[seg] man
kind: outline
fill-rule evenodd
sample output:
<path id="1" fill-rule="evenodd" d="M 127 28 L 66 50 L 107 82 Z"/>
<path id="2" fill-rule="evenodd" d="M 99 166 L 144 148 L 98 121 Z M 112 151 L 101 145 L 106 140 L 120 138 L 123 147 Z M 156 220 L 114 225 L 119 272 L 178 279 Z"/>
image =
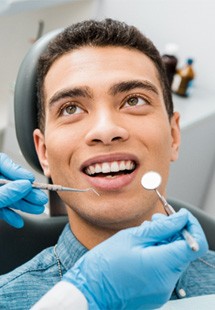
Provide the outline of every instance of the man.
<path id="1" fill-rule="evenodd" d="M 72 283 L 76 285 L 80 275 L 80 264 L 85 271 L 88 265 L 85 256 L 81 257 L 88 250 L 98 258 L 94 265 L 95 272 L 104 261 L 99 261 L 100 253 L 100 242 L 108 245 L 108 241 L 123 235 L 117 231 L 132 227 L 137 227 L 144 222 L 147 232 L 148 221 L 159 223 L 164 219 L 151 217 L 156 213 L 165 214 L 162 206 L 153 192 L 148 192 L 141 188 L 140 180 L 143 174 L 151 169 L 160 173 L 163 181 L 160 190 L 164 195 L 168 176 L 170 162 L 177 159 L 180 140 L 179 119 L 178 113 L 173 113 L 172 99 L 159 53 L 151 42 L 142 35 L 133 27 L 111 20 L 103 22 L 88 21 L 71 26 L 55 39 L 40 60 L 38 72 L 39 126 L 34 133 L 34 141 L 40 162 L 46 176 L 51 177 L 54 183 L 72 187 L 84 188 L 93 187 L 101 196 L 97 196 L 92 192 L 81 194 L 60 194 L 67 207 L 70 227 L 66 227 L 56 247 L 46 250 L 24 266 L 10 274 L 3 280 L 1 298 L 3 305 L 7 304 L 8 295 L 13 294 L 15 301 L 23 302 L 27 308 L 36 301 L 47 291 L 78 261 L 79 267 L 75 265 L 71 273 Z M 195 261 L 181 277 L 170 299 L 182 298 L 185 293 L 189 296 L 215 293 L 213 269 L 207 265 L 207 260 L 214 265 L 214 254 L 210 253 L 201 261 Z M 94 280 L 89 295 L 84 288 L 87 276 L 79 287 L 88 297 L 88 302 L 91 308 L 103 309 L 107 306 L 105 298 L 97 298 L 95 292 L 99 292 L 99 287 Z M 153 242 L 164 245 L 155 248 L 163 251 L 170 236 L 171 243 L 173 235 L 163 234 L 159 228 L 156 235 L 162 238 Z M 193 289 L 193 283 L 196 284 L 199 275 L 195 272 L 196 267 L 200 270 L 202 276 L 210 272 L 209 278 L 197 288 Z M 149 247 L 146 252 L 150 261 L 160 255 Z M 151 309 L 152 298 L 159 289 L 156 285 L 154 291 L 145 305 L 146 309 Z M 109 303 L 113 309 L 123 308 L 122 303 Z M 161 273 L 167 276 L 166 281 L 161 282 L 164 288 L 170 280 L 169 273 Z M 179 269 L 179 276 L 187 263 L 187 254 L 186 259 Z M 197 225 L 187 219 L 188 227 Z M 188 215 L 182 215 L 185 226 Z M 187 279 L 192 275 L 193 282 L 189 284 Z M 107 258 L 112 248 L 107 246 Z M 140 234 L 138 227 L 134 240 Z M 19 286 L 27 282 L 22 291 Z M 172 222 L 169 218 L 163 217 L 169 220 L 167 226 Z M 108 276 L 107 283 L 112 287 Z M 172 281 L 176 284 L 178 277 Z M 64 278 L 70 280 L 70 275 Z M 179 251 L 182 256 L 183 250 Z M 142 305 L 137 302 L 136 306 Z M 128 300 L 126 306 L 130 305 Z"/>

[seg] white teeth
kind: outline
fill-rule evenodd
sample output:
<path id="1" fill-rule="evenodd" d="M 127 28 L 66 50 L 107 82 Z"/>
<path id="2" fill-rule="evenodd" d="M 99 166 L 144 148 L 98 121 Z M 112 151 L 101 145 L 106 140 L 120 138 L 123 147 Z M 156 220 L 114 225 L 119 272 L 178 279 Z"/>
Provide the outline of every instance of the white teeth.
<path id="1" fill-rule="evenodd" d="M 125 164 L 126 169 L 129 170 L 130 170 L 130 166 L 131 162 L 129 161 L 128 160 Z"/>
<path id="2" fill-rule="evenodd" d="M 95 173 L 99 173 L 102 172 L 101 166 L 98 164 L 96 164 L 95 167 Z"/>
<path id="3" fill-rule="evenodd" d="M 103 163 L 102 166 L 102 173 L 107 173 L 111 172 L 111 168 L 109 163 Z"/>
<path id="4" fill-rule="evenodd" d="M 111 165 L 111 171 L 114 172 L 118 172 L 119 170 L 119 166 L 117 162 L 115 161 L 116 162 L 112 162 Z"/>
<path id="5" fill-rule="evenodd" d="M 125 165 L 127 170 L 131 170 L 135 168 L 135 166 L 134 162 L 128 161 L 127 161 Z"/>
<path id="6" fill-rule="evenodd" d="M 106 162 L 99 164 L 99 163 L 92 165 L 88 166 L 86 169 L 86 173 L 89 175 L 93 175 L 97 173 L 102 173 L 106 174 L 112 172 L 117 172 L 127 170 L 131 170 L 135 168 L 135 163 L 132 161 L 129 160 L 125 161 L 124 160 L 120 161 Z"/>
<path id="7" fill-rule="evenodd" d="M 89 166 L 87 170 L 88 174 L 94 174 L 95 172 L 95 168 L 93 166 Z"/>
<path id="8" fill-rule="evenodd" d="M 125 162 L 126 161 L 121 161 L 119 165 L 120 172 L 121 171 L 122 171 L 126 169 Z"/>

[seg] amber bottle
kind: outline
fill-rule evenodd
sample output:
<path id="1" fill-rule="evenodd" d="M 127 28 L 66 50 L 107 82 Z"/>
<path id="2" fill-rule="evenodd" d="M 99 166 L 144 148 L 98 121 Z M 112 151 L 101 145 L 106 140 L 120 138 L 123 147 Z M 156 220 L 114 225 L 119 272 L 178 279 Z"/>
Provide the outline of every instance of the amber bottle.
<path id="1" fill-rule="evenodd" d="M 188 60 L 187 58 L 186 65 L 182 68 L 177 70 L 177 72 L 174 77 L 174 79 L 172 85 L 172 91 L 178 95 L 180 96 L 187 97 L 189 96 L 191 91 L 193 82 L 195 75 L 195 73 L 193 69 L 193 59 L 189 58 Z"/>

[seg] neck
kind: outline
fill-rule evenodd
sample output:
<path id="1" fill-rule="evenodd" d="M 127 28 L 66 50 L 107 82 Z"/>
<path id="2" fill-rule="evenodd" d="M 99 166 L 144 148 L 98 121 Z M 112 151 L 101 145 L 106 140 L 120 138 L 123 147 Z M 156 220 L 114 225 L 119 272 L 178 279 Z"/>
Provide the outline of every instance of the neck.
<path id="1" fill-rule="evenodd" d="M 100 243 L 107 239 L 113 235 L 118 231 L 109 229 L 101 228 L 88 222 L 79 216 L 72 210 L 68 207 L 68 214 L 70 226 L 72 230 L 72 231 L 76 237 L 86 248 L 90 250 L 91 249 Z"/>
<path id="2" fill-rule="evenodd" d="M 116 233 L 123 228 L 114 229 L 107 228 L 97 225 L 86 220 L 82 217 L 81 217 L 73 210 L 69 207 L 67 207 L 67 209 L 69 220 L 70 226 L 72 230 L 73 233 L 79 241 L 80 242 L 89 250 L 112 236 Z M 166 214 L 166 213 L 162 205 L 159 200 L 158 200 L 155 208 L 151 210 L 146 214 L 144 220 L 146 220 L 150 221 L 153 214 L 156 213 L 161 213 Z M 132 223 L 127 223 L 126 227 L 124 227 L 124 228 L 133 227 L 139 225 L 143 222 L 143 219 L 139 219 Z"/>

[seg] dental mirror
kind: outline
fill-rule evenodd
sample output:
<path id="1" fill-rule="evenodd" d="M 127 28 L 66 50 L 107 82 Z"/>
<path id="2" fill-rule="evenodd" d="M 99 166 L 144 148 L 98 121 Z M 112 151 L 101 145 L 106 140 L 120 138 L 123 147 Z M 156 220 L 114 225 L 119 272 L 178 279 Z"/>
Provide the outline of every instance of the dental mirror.
<path id="1" fill-rule="evenodd" d="M 168 215 L 172 214 L 176 212 L 173 208 L 167 201 L 160 193 L 158 190 L 158 188 L 162 182 L 162 178 L 160 174 L 154 171 L 149 171 L 143 175 L 141 179 L 141 183 L 144 189 L 149 190 L 154 190 L 162 203 L 165 210 Z M 197 251 L 199 250 L 199 246 L 198 244 L 192 235 L 185 228 L 182 230 L 182 234 L 184 238 L 190 247 L 193 251 Z"/>
<path id="2" fill-rule="evenodd" d="M 162 179 L 159 173 L 152 171 L 150 171 L 143 175 L 143 176 L 141 180 L 141 183 L 144 188 L 148 190 L 154 190 L 158 188 L 160 186 Z"/>

